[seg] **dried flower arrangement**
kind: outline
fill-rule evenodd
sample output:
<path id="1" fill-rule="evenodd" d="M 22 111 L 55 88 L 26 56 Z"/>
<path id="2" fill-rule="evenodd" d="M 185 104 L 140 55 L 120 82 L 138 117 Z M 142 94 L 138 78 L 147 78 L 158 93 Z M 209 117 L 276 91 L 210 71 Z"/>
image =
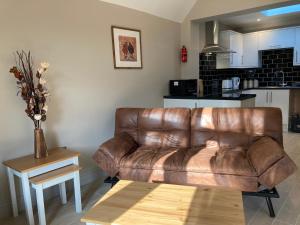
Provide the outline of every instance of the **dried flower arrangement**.
<path id="1" fill-rule="evenodd" d="M 36 129 L 41 129 L 41 123 L 46 120 L 46 116 L 48 109 L 46 102 L 47 98 L 49 95 L 48 89 L 46 87 L 46 81 L 44 78 L 45 73 L 49 67 L 49 63 L 45 62 L 41 63 L 39 68 L 34 75 L 33 61 L 29 50 L 28 54 L 22 50 L 21 52 L 17 51 L 16 54 L 16 65 L 10 69 L 9 73 L 12 73 L 17 80 L 18 90 L 19 88 L 18 94 L 21 94 L 22 99 L 26 102 L 27 106 L 25 110 L 26 113 L 33 121 Z"/>

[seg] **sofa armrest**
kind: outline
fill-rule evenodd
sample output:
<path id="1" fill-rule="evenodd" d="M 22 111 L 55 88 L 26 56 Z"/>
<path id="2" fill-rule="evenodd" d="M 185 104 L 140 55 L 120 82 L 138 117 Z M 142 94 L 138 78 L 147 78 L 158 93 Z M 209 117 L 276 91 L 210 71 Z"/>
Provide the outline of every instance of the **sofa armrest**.
<path id="1" fill-rule="evenodd" d="M 110 139 L 102 144 L 93 156 L 93 158 L 101 169 L 108 173 L 111 176 L 115 176 L 118 172 L 119 164 L 121 160 L 124 156 L 128 155 L 135 151 L 137 149 L 138 145 L 135 141 L 129 134 L 125 133 L 121 133 L 116 135 L 111 139 Z"/>
<path id="2" fill-rule="evenodd" d="M 264 137 L 259 139 L 259 140 L 252 144 L 248 150 L 248 158 L 257 172 L 258 178 L 259 183 L 270 189 L 274 187 L 292 174 L 297 168 L 295 164 L 284 151 L 282 147 L 278 143 L 272 139 L 268 137 Z"/>
<path id="3" fill-rule="evenodd" d="M 262 184 L 269 189 L 271 189 L 291 175 L 297 170 L 297 166 L 296 165 L 291 159 L 288 155 L 285 154 L 283 158 L 282 158 L 265 171 L 258 179 L 258 183 Z"/>
<path id="4" fill-rule="evenodd" d="M 252 164 L 258 175 L 259 176 L 263 173 L 276 162 L 280 160 L 280 159 L 284 157 L 284 151 L 283 149 L 276 141 L 269 137 L 262 137 L 251 145 L 248 150 L 248 158 Z"/>

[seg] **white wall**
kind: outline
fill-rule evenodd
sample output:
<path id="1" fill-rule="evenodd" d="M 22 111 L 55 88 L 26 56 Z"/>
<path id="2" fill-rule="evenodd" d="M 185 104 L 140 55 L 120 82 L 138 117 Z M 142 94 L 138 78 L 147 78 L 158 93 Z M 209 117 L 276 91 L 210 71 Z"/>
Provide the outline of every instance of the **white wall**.
<path id="1" fill-rule="evenodd" d="M 95 176 L 100 172 L 90 158 L 99 144 L 113 135 L 114 123 L 114 112 L 117 107 L 131 106 L 136 107 L 162 107 L 163 95 L 168 93 L 168 80 L 178 78 L 180 71 L 179 57 L 180 31 L 180 24 L 143 13 L 95 0 L 0 0 L 0 108 L 1 112 L 0 123 L 0 162 L 33 152 L 33 123 L 24 115 L 25 103 L 16 95 L 17 91 L 14 78 L 8 73 L 9 69 L 14 63 L 13 52 L 20 49 L 31 50 L 36 63 L 46 60 L 50 62 L 50 68 L 47 77 L 52 96 L 49 102 L 49 111 L 48 118 L 45 124 L 47 143 L 49 147 L 60 146 L 67 146 L 82 153 L 80 161 L 84 168 L 82 174 Z M 111 34 L 111 25 L 115 25 L 141 29 L 142 33 L 143 70 L 114 70 L 113 65 Z M 0 216 L 9 209 L 8 204 L 9 198 L 5 173 L 3 165 L 0 170 Z"/>

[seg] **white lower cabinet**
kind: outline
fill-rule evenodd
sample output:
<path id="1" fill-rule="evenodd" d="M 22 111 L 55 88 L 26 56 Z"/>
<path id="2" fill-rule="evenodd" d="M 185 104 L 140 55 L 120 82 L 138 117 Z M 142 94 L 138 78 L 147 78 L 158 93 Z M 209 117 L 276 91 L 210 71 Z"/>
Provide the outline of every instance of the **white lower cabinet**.
<path id="1" fill-rule="evenodd" d="M 248 94 L 256 94 L 255 102 L 255 106 L 258 107 L 266 107 L 270 106 L 268 104 L 268 100 L 269 90 L 246 90 L 248 91 L 243 91 L 243 93 Z"/>
<path id="2" fill-rule="evenodd" d="M 282 113 L 282 117 L 284 129 L 286 130 L 288 129 L 289 119 L 289 101 L 290 91 L 288 90 L 277 90 L 275 91 L 271 91 L 270 102 L 272 103 L 270 103 L 272 107 L 277 107 L 281 109 Z"/>
<path id="3" fill-rule="evenodd" d="M 249 90 L 243 91 L 243 93 L 248 94 L 256 94 L 256 98 L 253 98 L 241 101 L 237 100 L 230 100 L 198 99 L 164 99 L 164 107 L 167 108 L 181 107 L 190 108 L 217 107 L 215 108 L 238 107 L 273 107 L 280 108 L 282 112 L 283 127 L 285 131 L 288 129 L 289 115 L 289 102 L 290 90 L 282 90 L 278 89 L 274 90 L 270 89 L 253 89 Z"/>
<path id="4" fill-rule="evenodd" d="M 164 108 L 174 108 L 178 107 L 189 108 L 197 108 L 197 100 L 191 99 L 164 99 Z"/>
<path id="5" fill-rule="evenodd" d="M 260 90 L 254 89 L 256 90 L 251 90 L 243 91 L 243 93 L 248 94 L 256 94 L 255 105 L 257 107 L 273 107 L 280 108 L 282 112 L 282 120 L 284 130 L 288 130 L 289 116 L 289 105 L 290 91 L 288 90 L 278 90 L 264 89 Z"/>
<path id="6" fill-rule="evenodd" d="M 220 108 L 241 107 L 254 107 L 255 105 L 255 98 L 250 98 L 252 99 L 240 100 L 225 100 L 219 99 L 221 100 L 215 99 L 168 99 L 164 99 L 164 108 L 173 108 L 177 107 L 194 108 L 202 108 L 207 107 Z"/>

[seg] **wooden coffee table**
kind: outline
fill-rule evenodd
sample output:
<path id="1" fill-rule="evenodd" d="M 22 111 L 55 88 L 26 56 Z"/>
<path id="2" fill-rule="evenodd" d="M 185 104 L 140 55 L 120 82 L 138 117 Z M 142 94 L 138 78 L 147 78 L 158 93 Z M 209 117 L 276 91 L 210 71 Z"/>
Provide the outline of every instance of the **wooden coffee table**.
<path id="1" fill-rule="evenodd" d="M 90 225 L 106 225 L 110 224 L 127 225 L 137 224 L 142 225 L 238 225 L 245 225 L 242 197 L 242 192 L 233 190 L 214 188 L 199 188 L 187 186 L 152 183 L 147 183 L 121 180 L 96 203 L 86 214 L 80 221 Z"/>

